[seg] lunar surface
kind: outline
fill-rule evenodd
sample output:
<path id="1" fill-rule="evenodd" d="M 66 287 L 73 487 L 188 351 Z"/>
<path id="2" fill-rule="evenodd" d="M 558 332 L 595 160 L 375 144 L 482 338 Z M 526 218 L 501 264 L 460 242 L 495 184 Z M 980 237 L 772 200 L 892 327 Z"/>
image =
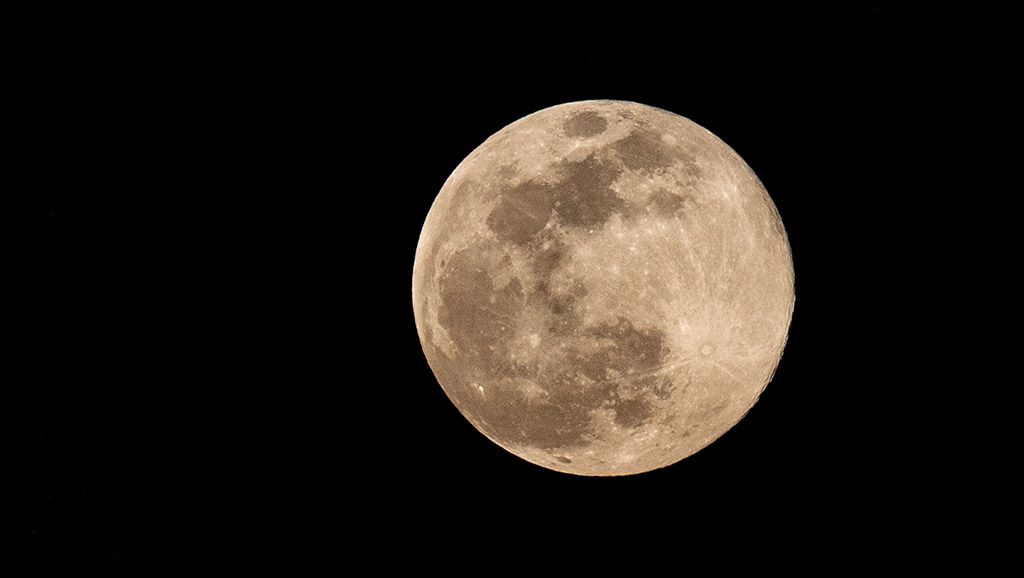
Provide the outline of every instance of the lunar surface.
<path id="1" fill-rule="evenodd" d="M 688 457 L 724 434 L 750 410 L 774 374 L 783 351 L 794 306 L 794 276 L 790 249 L 780 216 L 762 184 L 737 153 L 703 127 L 669 112 L 628 101 L 585 101 L 551 107 L 518 120 L 487 139 L 453 171 L 429 211 L 417 246 L 412 287 L 415 322 L 428 363 L 450 400 L 479 431 L 508 451 L 539 466 L 579 475 L 628 475 L 663 467 Z"/>

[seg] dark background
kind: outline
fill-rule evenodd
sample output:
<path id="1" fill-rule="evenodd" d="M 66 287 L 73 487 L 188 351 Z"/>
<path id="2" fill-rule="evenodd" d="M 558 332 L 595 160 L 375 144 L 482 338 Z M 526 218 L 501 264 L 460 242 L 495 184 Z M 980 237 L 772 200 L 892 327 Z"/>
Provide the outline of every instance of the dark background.
<path id="1" fill-rule="evenodd" d="M 997 327 L 1012 331 L 1009 260 L 991 259 L 1021 228 L 1002 223 L 1015 188 L 1002 139 L 1011 76 L 1003 10 L 966 6 L 957 12 L 900 3 L 858 4 L 839 9 L 702 9 L 573 2 L 476 12 L 419 4 L 309 13 L 55 13 L 6 19 L 0 41 L 0 331 L 6 343 L 0 357 L 0 565 L 75 573 L 193 574 L 203 568 L 346 568 L 373 551 L 375 563 L 454 564 L 473 545 L 496 561 L 542 551 L 567 560 L 703 559 L 720 566 L 779 557 L 807 567 L 845 567 L 851 563 L 1019 562 L 1019 450 L 1010 401 L 1013 379 L 997 375 L 1014 357 Z M 411 307 L 411 273 L 420 228 L 435 196 L 456 165 L 489 135 L 526 114 L 563 102 L 596 98 L 632 100 L 690 117 L 732 146 L 758 174 L 779 209 L 793 247 L 797 300 L 788 345 L 774 380 L 749 415 L 710 447 L 671 467 L 625 478 L 582 478 L 548 471 L 511 456 L 476 432 L 445 397 L 420 350 Z"/>

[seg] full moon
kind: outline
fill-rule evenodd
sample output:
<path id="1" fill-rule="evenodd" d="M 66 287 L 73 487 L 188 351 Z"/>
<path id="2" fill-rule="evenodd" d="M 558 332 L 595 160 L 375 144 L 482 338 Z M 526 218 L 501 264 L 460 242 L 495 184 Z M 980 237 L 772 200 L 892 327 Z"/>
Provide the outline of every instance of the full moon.
<path id="1" fill-rule="evenodd" d="M 415 257 L 412 290 L 416 327 L 428 363 L 449 399 L 480 432 L 514 455 L 545 468 L 580 475 L 607 476 L 641 473 L 676 463 L 718 439 L 750 410 L 773 376 L 783 353 L 794 306 L 794 273 L 788 238 L 777 210 L 761 182 L 737 153 L 706 129 L 674 113 L 631 102 L 605 100 L 568 103 L 541 110 L 504 127 L 473 151 L 447 179 L 425 219 Z"/>

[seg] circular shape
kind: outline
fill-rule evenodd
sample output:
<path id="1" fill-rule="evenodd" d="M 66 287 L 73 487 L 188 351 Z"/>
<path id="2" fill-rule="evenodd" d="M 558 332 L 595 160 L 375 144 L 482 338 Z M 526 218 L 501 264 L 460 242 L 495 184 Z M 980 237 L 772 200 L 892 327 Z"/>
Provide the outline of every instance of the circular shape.
<path id="1" fill-rule="evenodd" d="M 552 107 L 520 119 L 489 138 L 457 167 L 434 202 L 421 232 L 413 273 L 413 305 L 418 332 L 427 360 L 447 395 L 475 427 L 506 450 L 542 467 L 581 475 L 624 475 L 664 467 L 692 454 L 721 436 L 747 413 L 770 380 L 782 355 L 794 306 L 793 267 L 787 238 L 776 208 L 755 175 L 733 150 L 701 126 L 664 110 L 622 101 L 587 101 Z"/>

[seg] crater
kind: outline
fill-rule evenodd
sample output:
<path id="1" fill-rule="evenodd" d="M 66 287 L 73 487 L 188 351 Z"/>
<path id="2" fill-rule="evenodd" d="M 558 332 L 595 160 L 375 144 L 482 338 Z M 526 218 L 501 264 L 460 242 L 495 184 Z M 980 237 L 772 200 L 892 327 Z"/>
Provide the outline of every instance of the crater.
<path id="1" fill-rule="evenodd" d="M 587 111 L 575 115 L 563 123 L 562 127 L 565 134 L 570 137 L 583 138 L 589 138 L 602 133 L 606 130 L 608 124 L 605 118 L 596 112 L 592 111 Z"/>

